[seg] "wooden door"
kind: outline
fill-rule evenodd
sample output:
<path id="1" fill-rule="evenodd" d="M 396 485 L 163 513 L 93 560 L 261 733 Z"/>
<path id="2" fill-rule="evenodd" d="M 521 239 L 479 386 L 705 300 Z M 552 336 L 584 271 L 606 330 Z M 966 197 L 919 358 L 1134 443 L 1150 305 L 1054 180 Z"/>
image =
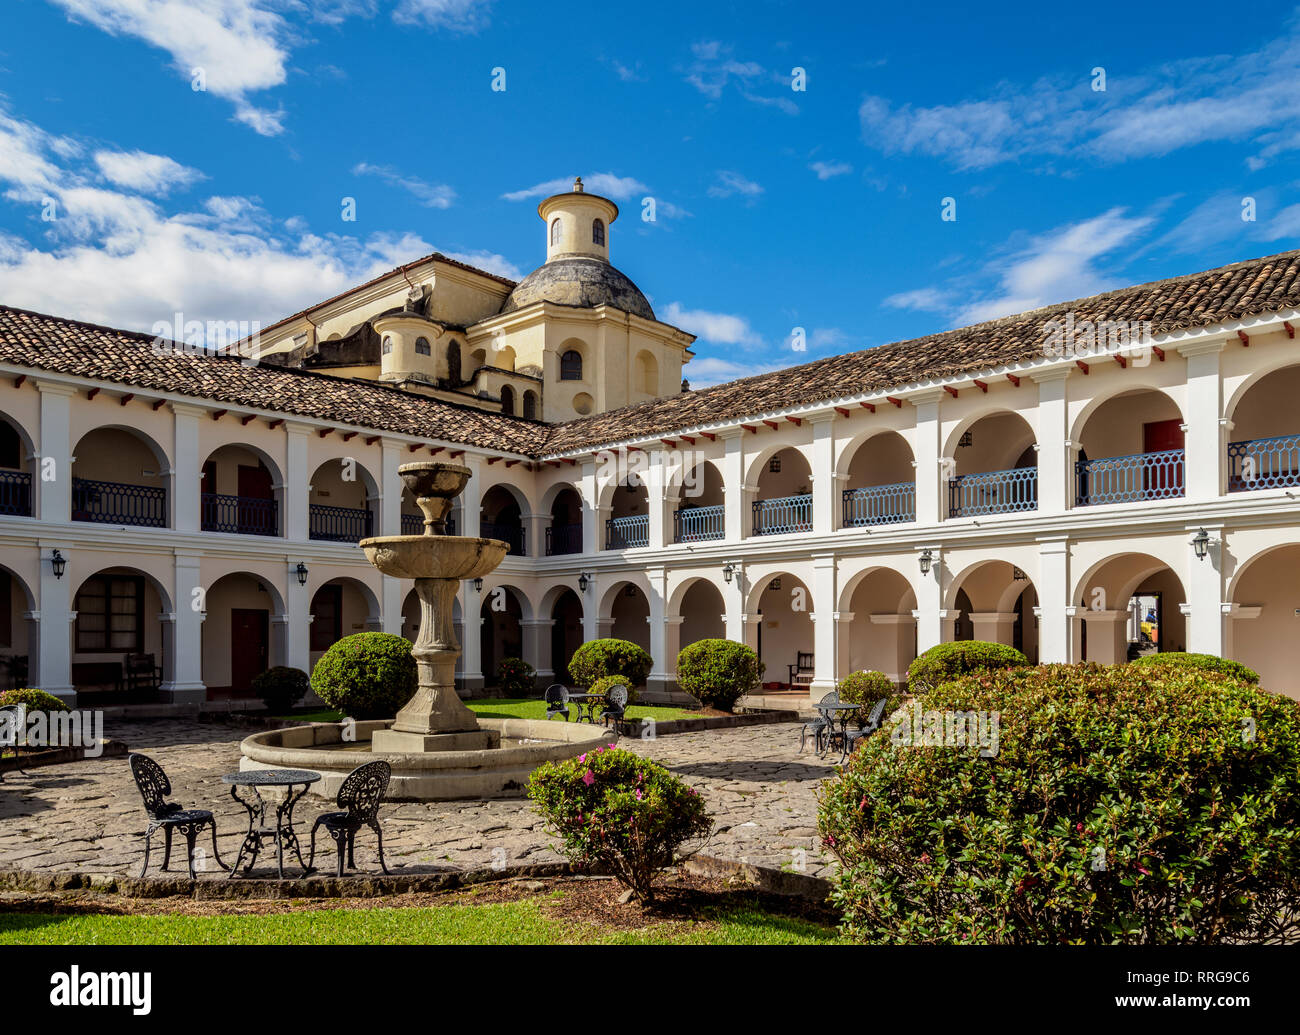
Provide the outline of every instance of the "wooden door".
<path id="1" fill-rule="evenodd" d="M 1185 449 L 1185 436 L 1181 427 L 1182 421 L 1178 418 L 1143 424 L 1143 450 L 1146 454 Z M 1183 463 L 1171 463 L 1144 467 L 1144 487 L 1146 496 L 1161 496 L 1180 495 L 1183 482 Z"/>
<path id="2" fill-rule="evenodd" d="M 269 668 L 269 612 L 264 609 L 248 609 L 236 608 L 231 611 L 231 686 L 234 697 L 250 695 L 253 678 Z"/>
<path id="3" fill-rule="evenodd" d="M 255 501 L 266 501 L 274 498 L 271 474 L 264 465 L 238 465 L 238 531 L 250 534 L 272 535 L 277 531 L 272 525 L 273 518 L 270 508 Z"/>

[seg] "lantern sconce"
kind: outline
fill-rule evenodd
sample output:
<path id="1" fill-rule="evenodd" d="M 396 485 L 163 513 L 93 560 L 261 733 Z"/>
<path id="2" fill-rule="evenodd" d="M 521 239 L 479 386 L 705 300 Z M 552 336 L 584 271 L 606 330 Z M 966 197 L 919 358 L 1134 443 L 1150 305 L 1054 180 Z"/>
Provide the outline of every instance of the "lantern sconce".
<path id="1" fill-rule="evenodd" d="M 303 562 L 299 562 L 295 568 L 298 584 L 305 587 L 308 578 L 309 570 Z"/>
<path id="2" fill-rule="evenodd" d="M 929 547 L 920 552 L 919 561 L 920 570 L 923 576 L 928 575 L 931 569 L 933 560 L 933 552 Z"/>
<path id="3" fill-rule="evenodd" d="M 731 583 L 733 577 L 736 573 L 736 568 L 733 563 L 729 562 L 722 569 L 724 580 L 727 584 Z"/>
<path id="4" fill-rule="evenodd" d="M 476 577 L 473 581 L 475 592 L 482 592 L 483 582 L 484 581 L 482 577 Z"/>
<path id="5" fill-rule="evenodd" d="M 1190 541 L 1190 545 L 1193 547 L 1195 555 L 1200 561 L 1206 558 L 1211 539 L 1206 529 L 1202 527 L 1198 531 Z"/>
<path id="6" fill-rule="evenodd" d="M 61 553 L 59 549 L 53 549 L 51 557 L 51 562 L 53 573 L 56 579 L 61 579 L 65 571 L 67 562 Z"/>
<path id="7" fill-rule="evenodd" d="M 581 592 L 585 593 L 587 590 L 591 576 L 586 572 L 581 572 L 578 577 L 578 585 Z"/>
<path id="8" fill-rule="evenodd" d="M 1018 582 L 1022 582 L 1027 581 L 1027 577 L 1022 569 L 1013 566 L 1013 581 Z"/>

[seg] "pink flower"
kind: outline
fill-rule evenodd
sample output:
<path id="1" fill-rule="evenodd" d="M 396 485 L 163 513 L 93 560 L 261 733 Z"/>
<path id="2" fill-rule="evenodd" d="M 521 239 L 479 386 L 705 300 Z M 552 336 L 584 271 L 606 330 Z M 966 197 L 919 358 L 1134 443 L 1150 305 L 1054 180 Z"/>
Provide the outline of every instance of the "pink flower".
<path id="1" fill-rule="evenodd" d="M 590 786 L 596 781 L 593 773 L 589 768 L 581 779 L 585 786 Z"/>
<path id="2" fill-rule="evenodd" d="M 584 763 L 586 762 L 586 755 L 585 753 L 579 756 L 578 761 Z"/>
<path id="3" fill-rule="evenodd" d="M 1084 829 L 1084 825 L 1081 822 L 1076 824 L 1076 831 L 1081 833 Z"/>
<path id="4" fill-rule="evenodd" d="M 932 860 L 928 853 L 923 853 L 919 860 L 923 864 L 929 864 Z"/>
<path id="5" fill-rule="evenodd" d="M 643 795 L 642 790 L 638 788 L 635 793 L 637 800 L 643 800 Z"/>

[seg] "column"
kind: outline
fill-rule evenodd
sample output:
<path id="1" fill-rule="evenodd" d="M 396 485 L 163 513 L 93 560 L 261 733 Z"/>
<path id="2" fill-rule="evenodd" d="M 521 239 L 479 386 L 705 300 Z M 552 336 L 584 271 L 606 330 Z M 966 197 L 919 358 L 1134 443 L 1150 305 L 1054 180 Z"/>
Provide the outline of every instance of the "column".
<path id="1" fill-rule="evenodd" d="M 1032 376 L 1039 393 L 1037 412 L 1038 513 L 1045 514 L 1061 514 L 1072 505 L 1074 493 L 1073 462 L 1073 448 L 1069 440 L 1068 414 L 1066 385 L 1069 374 L 1069 369 L 1057 369 Z"/>
<path id="2" fill-rule="evenodd" d="M 670 659 L 666 632 L 667 592 L 667 573 L 664 567 L 652 567 L 644 571 L 649 584 L 647 623 L 649 627 L 650 654 L 653 660 L 653 666 L 648 678 L 647 689 L 658 692 L 666 692 L 675 678 L 675 651 Z"/>
<path id="3" fill-rule="evenodd" d="M 400 579 L 382 574 L 380 598 L 381 614 L 380 630 L 395 635 L 403 635 L 403 606 L 408 586 Z M 416 629 L 410 631 L 410 638 L 414 640 Z"/>
<path id="4" fill-rule="evenodd" d="M 545 541 L 546 531 L 550 524 L 551 514 L 528 512 L 521 514 L 521 522 L 525 531 L 525 554 L 530 557 L 542 557 L 546 555 Z"/>
<path id="5" fill-rule="evenodd" d="M 978 641 L 991 642 L 1010 645 L 1014 642 L 1014 621 L 1019 616 L 1017 612 L 973 612 L 969 615 L 973 628 L 973 638 Z"/>
<path id="6" fill-rule="evenodd" d="M 71 500 L 72 450 L 70 418 L 70 400 L 75 390 L 69 386 L 37 380 L 36 384 L 40 395 L 40 436 L 37 448 L 39 458 L 34 466 L 33 479 L 37 490 L 36 513 L 42 521 L 63 523 L 71 520 Z M 70 680 L 70 674 L 65 674 L 65 678 Z"/>
<path id="7" fill-rule="evenodd" d="M 284 484 L 282 494 L 285 519 L 285 536 L 291 540 L 300 542 L 309 540 L 309 511 L 310 479 L 312 472 L 309 468 L 309 443 L 311 428 L 302 424 L 287 422 L 285 426 L 286 442 L 286 458 Z M 290 582 L 292 587 L 296 587 L 296 578 L 291 573 Z"/>
<path id="8" fill-rule="evenodd" d="M 38 611 L 33 613 L 40 629 L 34 662 L 29 673 L 29 682 L 72 705 L 76 702 L 71 675 L 72 624 L 76 614 L 71 610 L 73 577 L 69 571 L 60 579 L 54 576 L 50 558 L 55 548 L 59 548 L 66 558 L 71 550 L 66 544 L 47 545 L 42 542 L 37 603 Z M 70 511 L 60 519 L 68 520 Z M 62 470 L 69 465 L 60 464 Z"/>
<path id="9" fill-rule="evenodd" d="M 1186 385 L 1187 399 L 1185 418 L 1185 466 L 1186 498 L 1190 500 L 1213 500 L 1221 495 L 1225 486 L 1224 473 L 1226 466 L 1224 438 L 1225 430 L 1220 420 L 1222 409 L 1222 383 L 1220 373 L 1220 355 L 1225 343 L 1220 341 L 1189 344 L 1178 349 L 1187 361 Z M 1221 634 L 1213 639 L 1221 644 Z"/>
<path id="10" fill-rule="evenodd" d="M 404 484 L 397 470 L 402 463 L 403 444 L 386 438 L 381 441 L 380 510 L 376 535 L 393 536 L 401 534 L 401 515 Z M 400 623 L 400 602 L 398 617 Z M 387 616 L 387 605 L 384 612 Z"/>
<path id="11" fill-rule="evenodd" d="M 472 582 L 461 582 L 460 599 L 463 627 L 463 638 L 461 643 L 463 683 L 465 690 L 476 690 L 485 686 L 485 677 L 482 671 L 482 605 L 481 592 L 475 589 Z M 477 507 L 473 507 L 473 511 L 477 514 Z"/>
<path id="12" fill-rule="evenodd" d="M 941 522 L 947 513 L 946 499 L 948 471 L 943 463 L 940 415 L 940 400 L 944 394 L 940 389 L 911 397 L 916 417 L 915 439 L 916 499 L 916 519 L 919 526 Z"/>
<path id="13" fill-rule="evenodd" d="M 1040 544 L 1039 576 L 1035 586 L 1039 602 L 1039 663 L 1065 663 L 1075 656 L 1071 649 L 1071 619 L 1067 613 L 1070 606 L 1068 573 L 1069 561 L 1069 548 L 1066 539 L 1045 541 Z"/>
<path id="14" fill-rule="evenodd" d="M 722 593 L 725 611 L 724 618 L 726 638 L 739 643 L 746 643 L 744 622 L 746 589 L 747 585 L 743 562 L 730 562 L 733 567 L 733 573 L 729 582 L 725 581 L 722 587 Z"/>
<path id="15" fill-rule="evenodd" d="M 894 655 L 890 670 L 886 670 L 885 674 L 898 685 L 905 686 L 908 678 L 908 670 L 914 651 L 916 620 L 912 615 L 906 614 L 883 613 L 870 615 L 870 624 L 890 626 L 895 630 L 894 645 Z"/>
<path id="16" fill-rule="evenodd" d="M 458 461 L 471 470 L 471 475 L 461 496 L 461 516 L 463 520 L 463 528 L 458 527 L 457 534 L 468 537 L 478 537 L 480 533 L 481 511 L 483 490 L 482 457 L 466 455 Z M 473 669 L 478 670 L 480 662 L 476 661 Z"/>
<path id="17" fill-rule="evenodd" d="M 179 403 L 172 403 L 173 421 L 173 474 L 170 480 L 172 504 L 173 527 L 180 532 L 198 532 L 201 524 L 201 481 L 203 460 L 199 438 L 199 421 L 204 411 L 197 407 Z"/>
<path id="18" fill-rule="evenodd" d="M 529 618 L 521 620 L 524 660 L 534 667 L 537 684 L 544 687 L 553 681 L 554 673 L 551 653 L 554 619 Z"/>
<path id="19" fill-rule="evenodd" d="M 582 501 L 582 531 L 583 553 L 589 555 L 596 553 L 603 545 L 604 523 L 600 517 L 598 472 L 600 466 L 593 457 L 582 460 L 582 474 L 577 485 Z M 584 622 L 587 610 L 584 603 Z"/>
<path id="20" fill-rule="evenodd" d="M 724 444 L 724 454 L 720 463 L 724 496 L 724 541 L 734 542 L 746 538 L 751 532 L 752 517 L 748 512 L 749 495 L 744 488 L 744 458 L 745 450 L 744 435 L 749 434 L 742 428 L 731 428 L 718 433 Z"/>
<path id="21" fill-rule="evenodd" d="M 1096 610 L 1081 608 L 1077 613 L 1086 625 L 1086 632 L 1088 656 L 1086 660 L 1106 664 L 1124 664 L 1127 660 L 1127 624 L 1131 617 L 1130 610 Z"/>
<path id="22" fill-rule="evenodd" d="M 836 653 L 835 638 L 836 624 L 833 617 L 836 610 L 836 558 L 829 554 L 813 555 L 813 594 L 814 677 L 809 690 L 810 697 L 814 702 L 837 687 L 835 671 Z"/>
<path id="23" fill-rule="evenodd" d="M 951 642 L 953 634 L 947 614 L 942 608 L 942 583 L 943 561 L 941 551 L 936 547 L 930 546 L 931 566 L 929 572 L 920 576 L 917 586 L 917 608 L 911 613 L 917 619 L 917 649 L 920 654 L 941 642 Z M 921 556 L 922 551 L 918 549 L 917 554 Z"/>
<path id="24" fill-rule="evenodd" d="M 206 613 L 206 601 L 203 593 L 195 593 L 196 588 L 206 590 L 200 576 L 200 556 L 196 553 L 178 553 L 174 557 L 174 610 L 169 616 L 171 627 L 171 681 L 164 683 L 162 688 L 170 702 L 199 705 L 207 698 L 202 669 L 202 626 Z M 177 470 L 186 470 L 177 464 Z"/>
<path id="25" fill-rule="evenodd" d="M 311 621 L 310 606 L 312 593 L 310 585 L 299 585 L 296 569 L 298 559 L 290 558 L 286 563 L 286 579 L 282 590 L 285 602 L 284 627 L 284 642 L 285 664 L 290 667 L 297 668 L 310 674 L 310 625 Z M 302 495 L 306 498 L 305 490 Z"/>
<path id="26" fill-rule="evenodd" d="M 837 682 L 853 671 L 851 652 L 852 645 L 851 636 L 852 623 L 854 618 L 854 612 L 844 611 L 835 611 L 833 615 L 836 631 L 835 635 L 836 655 L 834 674 Z"/>
<path id="27" fill-rule="evenodd" d="M 666 448 L 652 452 L 649 468 L 644 477 L 647 492 L 648 514 L 648 546 L 655 549 L 662 549 L 672 541 L 671 520 L 668 515 L 667 480 L 671 469 L 664 461 Z"/>
<path id="28" fill-rule="evenodd" d="M 1223 656 L 1224 648 L 1224 582 L 1221 569 L 1223 553 L 1222 525 L 1203 525 L 1211 538 L 1206 558 L 1197 559 L 1190 541 L 1201 525 L 1187 530 L 1188 582 L 1187 589 L 1186 630 L 1188 651 Z M 1189 471 L 1192 466 L 1189 458 Z"/>
<path id="29" fill-rule="evenodd" d="M 817 414 L 807 418 L 813 429 L 812 466 L 813 518 L 813 532 L 817 535 L 829 535 L 835 530 L 839 505 L 838 493 L 839 483 L 835 477 L 834 462 L 834 434 L 836 413 L 833 409 L 827 414 Z"/>
<path id="30" fill-rule="evenodd" d="M 580 594 L 583 613 L 583 641 L 587 642 L 600 637 L 598 609 L 600 598 L 598 577 L 594 574 L 589 574 L 587 587 L 585 591 Z"/>

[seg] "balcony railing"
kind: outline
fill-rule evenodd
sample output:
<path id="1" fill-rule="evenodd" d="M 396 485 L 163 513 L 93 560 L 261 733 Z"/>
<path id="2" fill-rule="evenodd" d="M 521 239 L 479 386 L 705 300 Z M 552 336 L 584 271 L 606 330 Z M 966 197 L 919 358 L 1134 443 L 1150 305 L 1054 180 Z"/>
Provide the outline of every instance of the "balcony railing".
<path id="1" fill-rule="evenodd" d="M 0 472 L 0 514 L 12 516 L 32 516 L 31 492 L 31 475 L 25 472 L 5 470 Z"/>
<path id="2" fill-rule="evenodd" d="M 752 505 L 753 511 L 753 534 L 757 536 L 780 534 L 812 530 L 812 494 L 806 494 L 789 497 L 754 501 Z"/>
<path id="3" fill-rule="evenodd" d="M 1228 490 L 1234 492 L 1300 485 L 1300 434 L 1229 443 L 1228 448 Z"/>
<path id="4" fill-rule="evenodd" d="M 675 541 L 680 543 L 723 539 L 725 534 L 725 511 L 722 505 L 678 509 L 674 514 Z"/>
<path id="5" fill-rule="evenodd" d="M 1099 505 L 1181 497 L 1185 494 L 1185 467 L 1184 450 L 1180 449 L 1076 462 L 1076 502 L 1078 506 Z"/>
<path id="6" fill-rule="evenodd" d="M 355 543 L 372 535 L 373 515 L 369 510 L 311 504 L 309 508 L 309 537 L 314 540 Z"/>
<path id="7" fill-rule="evenodd" d="M 844 527 L 857 527 L 915 521 L 915 482 L 893 484 L 843 490 L 843 514 L 842 523 Z"/>
<path id="8" fill-rule="evenodd" d="M 400 514 L 400 521 L 401 535 L 423 535 L 425 530 L 423 514 Z M 445 521 L 445 535 L 456 535 L 454 518 L 449 516 Z"/>
<path id="9" fill-rule="evenodd" d="M 606 523 L 606 549 L 629 549 L 649 546 L 649 515 L 635 515 L 625 517 L 608 519 Z"/>
<path id="10" fill-rule="evenodd" d="M 1035 510 L 1037 506 L 1037 492 L 1038 474 L 1036 466 L 1015 469 L 955 476 L 949 480 L 949 517 L 962 517 Z"/>
<path id="11" fill-rule="evenodd" d="M 583 548 L 581 524 L 567 524 L 553 525 L 545 530 L 545 551 L 547 556 L 574 554 L 581 553 Z"/>
<path id="12" fill-rule="evenodd" d="M 209 493 L 201 493 L 201 528 L 205 531 L 270 536 L 278 536 L 278 504 L 275 499 L 255 498 Z"/>
<path id="13" fill-rule="evenodd" d="M 167 489 L 80 478 L 73 477 L 72 482 L 72 520 L 77 521 L 153 527 L 166 527 L 168 523 Z"/>
<path id="14" fill-rule="evenodd" d="M 519 525 L 511 524 L 483 522 L 480 529 L 480 535 L 485 538 L 495 539 L 506 542 L 509 546 L 508 554 L 521 556 L 525 555 L 525 548 L 524 529 Z"/>

